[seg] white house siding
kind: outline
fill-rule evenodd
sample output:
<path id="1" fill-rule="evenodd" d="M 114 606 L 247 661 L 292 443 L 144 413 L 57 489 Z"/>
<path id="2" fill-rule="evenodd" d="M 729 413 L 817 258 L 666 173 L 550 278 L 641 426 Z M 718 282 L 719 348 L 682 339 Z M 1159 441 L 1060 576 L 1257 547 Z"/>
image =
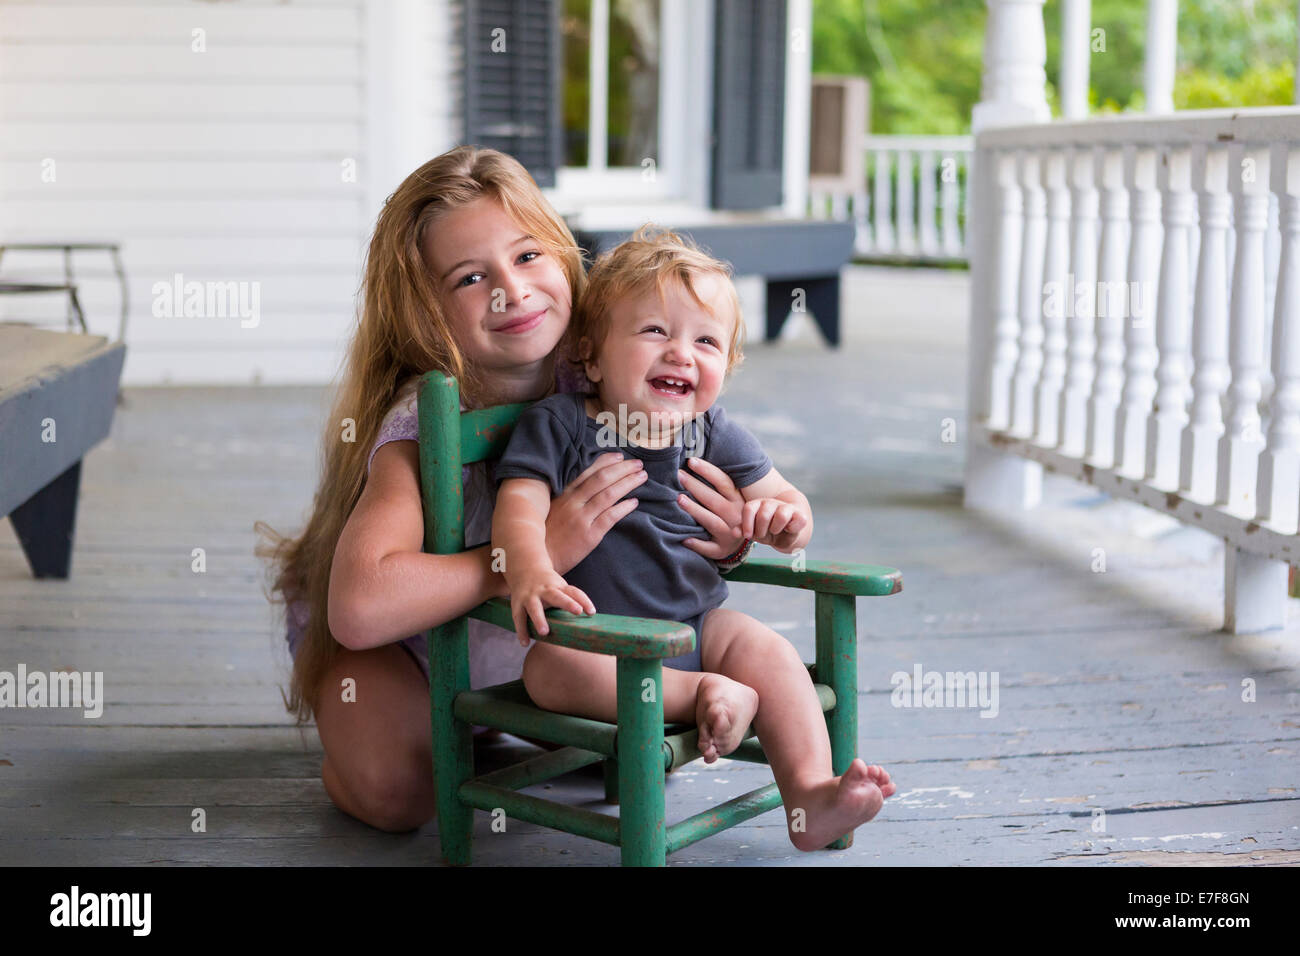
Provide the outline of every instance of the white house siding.
<path id="1" fill-rule="evenodd" d="M 178 0 L 84 3 L 0 0 L 0 242 L 120 240 L 130 284 L 127 383 L 324 382 L 334 376 L 353 322 L 362 258 L 377 208 L 407 172 L 460 138 L 459 19 L 456 3 L 413 0 L 238 0 L 219 4 Z M 167 317 L 155 315 L 155 284 L 172 283 L 179 272 L 187 281 L 256 283 L 261 302 L 258 322 L 238 316 Z M 74 262 L 91 331 L 116 335 L 119 289 L 106 255 L 82 252 Z M 59 255 L 10 252 L 0 264 L 0 277 L 59 277 L 63 266 Z M 66 307 L 58 297 L 2 297 L 0 316 L 58 322 Z M 200 29 L 205 52 L 193 50 Z"/>

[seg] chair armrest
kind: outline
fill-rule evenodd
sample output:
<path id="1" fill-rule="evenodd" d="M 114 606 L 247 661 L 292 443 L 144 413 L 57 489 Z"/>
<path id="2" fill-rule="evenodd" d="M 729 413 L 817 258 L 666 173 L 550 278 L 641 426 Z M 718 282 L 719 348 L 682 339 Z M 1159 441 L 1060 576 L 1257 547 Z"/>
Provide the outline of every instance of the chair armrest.
<path id="1" fill-rule="evenodd" d="M 790 558 L 751 558 L 723 575 L 727 581 L 755 583 L 805 589 L 823 593 L 870 596 L 890 595 L 902 591 L 902 579 L 900 570 L 883 566 L 825 561 L 807 561 L 802 570 L 793 569 Z"/>
<path id="2" fill-rule="evenodd" d="M 645 659 L 674 657 L 692 651 L 695 646 L 695 635 L 691 626 L 678 622 L 607 614 L 581 615 L 555 609 L 546 609 L 546 617 L 551 631 L 546 635 L 538 635 L 530 620 L 529 631 L 531 638 L 545 643 L 624 658 Z M 489 622 L 511 632 L 515 630 L 508 599 L 492 599 L 467 613 L 471 617 Z"/>

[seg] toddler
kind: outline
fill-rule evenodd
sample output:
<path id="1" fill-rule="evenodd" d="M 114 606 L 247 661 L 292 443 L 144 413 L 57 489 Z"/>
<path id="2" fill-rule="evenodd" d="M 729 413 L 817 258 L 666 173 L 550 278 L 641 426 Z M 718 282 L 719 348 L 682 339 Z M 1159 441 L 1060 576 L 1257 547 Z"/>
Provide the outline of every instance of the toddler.
<path id="1" fill-rule="evenodd" d="M 677 235 L 644 229 L 595 263 L 568 330 L 569 344 L 597 394 L 558 394 L 540 401 L 524 412 L 494 473 L 498 488 L 491 545 L 502 549 L 516 632 L 526 647 L 529 623 L 546 635 L 545 607 L 682 621 L 696 631 L 696 651 L 665 661 L 663 696 L 665 720 L 698 724 L 700 752 L 710 764 L 739 746 L 752 723 L 770 763 L 787 812 L 791 842 L 801 850 L 816 850 L 871 819 L 896 788 L 884 770 L 856 759 L 840 778 L 832 774 L 830 743 L 822 710 L 803 660 L 786 639 L 750 616 L 722 607 L 729 593 L 721 574 L 740 563 L 754 542 L 791 554 L 806 545 L 814 529 L 808 501 L 776 469 L 755 438 L 715 404 L 727 375 L 742 359 L 743 323 L 728 268 Z M 634 489 L 635 507 L 608 530 L 595 551 L 561 578 L 546 552 L 545 526 L 551 500 L 599 456 L 613 449 L 639 461 L 644 476 Z M 539 642 L 527 653 L 523 677 L 530 697 L 544 709 L 610 721 L 616 719 L 615 658 Z M 716 563 L 689 546 L 705 531 L 685 510 L 680 468 L 688 463 L 722 492 L 729 480 L 745 500 L 739 521 L 746 543 L 738 552 Z"/>

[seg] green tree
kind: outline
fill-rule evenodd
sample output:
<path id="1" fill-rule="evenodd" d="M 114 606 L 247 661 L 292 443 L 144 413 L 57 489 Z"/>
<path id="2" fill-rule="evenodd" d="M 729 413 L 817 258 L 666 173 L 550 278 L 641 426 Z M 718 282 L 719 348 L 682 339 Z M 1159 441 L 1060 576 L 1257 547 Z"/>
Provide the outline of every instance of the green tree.
<path id="1" fill-rule="evenodd" d="M 969 132 L 970 112 L 979 98 L 986 10 L 983 0 L 813 0 L 813 72 L 863 75 L 871 81 L 871 130 L 880 133 L 944 134 Z M 1293 103 L 1296 38 L 1296 0 L 1184 0 L 1180 3 L 1174 97 L 1177 109 L 1279 105 Z M 1142 109 L 1147 5 L 1129 0 L 1093 0 L 1089 99 L 1093 112 Z M 1060 114 L 1056 85 L 1060 55 L 1060 0 L 1046 0 L 1043 13 L 1047 45 L 1047 95 L 1055 116 Z"/>

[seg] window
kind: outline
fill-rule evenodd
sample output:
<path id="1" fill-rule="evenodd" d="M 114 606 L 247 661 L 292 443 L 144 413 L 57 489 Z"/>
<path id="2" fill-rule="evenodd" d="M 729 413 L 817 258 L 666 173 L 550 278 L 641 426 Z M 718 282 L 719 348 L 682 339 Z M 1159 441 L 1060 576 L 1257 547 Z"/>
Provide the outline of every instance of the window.
<path id="1" fill-rule="evenodd" d="M 610 168 L 646 169 L 648 160 L 657 167 L 660 154 L 660 65 L 663 61 L 661 38 L 661 0 L 564 0 L 562 17 L 564 166 L 596 172 Z"/>

